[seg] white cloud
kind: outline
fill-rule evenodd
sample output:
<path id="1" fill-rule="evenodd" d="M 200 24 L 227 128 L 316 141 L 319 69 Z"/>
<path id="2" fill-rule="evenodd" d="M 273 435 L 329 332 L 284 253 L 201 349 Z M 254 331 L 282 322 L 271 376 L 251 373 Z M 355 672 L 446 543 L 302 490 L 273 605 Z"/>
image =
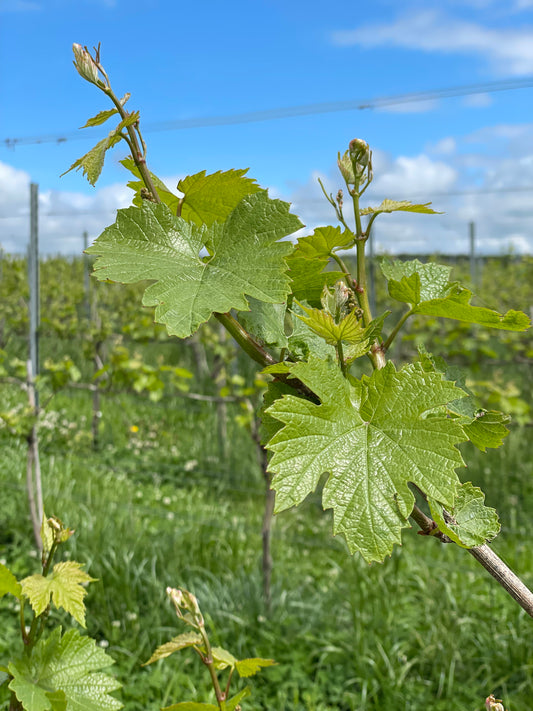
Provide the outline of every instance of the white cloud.
<path id="1" fill-rule="evenodd" d="M 533 73 L 533 26 L 524 26 L 513 28 L 491 27 L 465 20 L 452 18 L 436 10 L 426 10 L 421 12 L 406 14 L 391 23 L 373 24 L 363 25 L 353 30 L 342 30 L 334 32 L 331 36 L 332 42 L 339 46 L 356 45 L 369 48 L 385 46 L 450 54 L 460 53 L 480 56 L 489 62 L 495 72 L 500 75 L 517 75 Z"/>
<path id="2" fill-rule="evenodd" d="M 88 232 L 90 242 L 97 237 L 106 226 L 114 221 L 114 215 L 117 208 L 131 204 L 131 191 L 123 185 L 114 185 L 97 190 L 91 194 L 65 192 L 61 191 L 42 191 L 39 195 L 39 246 L 42 254 L 81 254 L 83 243 L 83 232 Z M 29 235 L 29 192 L 30 178 L 28 174 L 12 167 L 5 163 L 0 162 L 0 244 L 7 253 L 22 253 L 26 251 Z"/>
<path id="3" fill-rule="evenodd" d="M 457 146 L 456 140 L 452 137 L 445 137 L 439 141 L 428 148 L 429 151 L 436 154 L 446 155 L 450 155 L 456 152 Z"/>
<path id="4" fill-rule="evenodd" d="M 485 142 L 478 147 L 469 135 L 459 140 L 447 138 L 429 148 L 426 155 L 393 157 L 379 150 L 374 150 L 374 181 L 365 194 L 363 204 L 377 205 L 385 197 L 423 202 L 432 201 L 434 208 L 445 214 L 430 216 L 402 213 L 381 216 L 375 221 L 375 251 L 410 254 L 439 252 L 453 254 L 469 254 L 469 222 L 475 222 L 477 250 L 485 254 L 500 254 L 512 251 L 533 254 L 533 211 L 530 197 L 533 190 L 533 126 L 512 132 L 511 127 L 497 126 L 484 130 L 484 138 L 488 146 L 499 135 L 498 150 L 487 156 Z M 305 184 L 297 186 L 285 198 L 295 202 L 295 211 L 306 225 L 308 233 L 316 226 L 335 223 L 335 217 L 316 181 L 316 172 Z M 331 174 L 322 176 L 328 192 L 334 195 L 343 182 L 332 167 Z M 345 198 L 345 217 L 349 216 L 349 206 Z"/>

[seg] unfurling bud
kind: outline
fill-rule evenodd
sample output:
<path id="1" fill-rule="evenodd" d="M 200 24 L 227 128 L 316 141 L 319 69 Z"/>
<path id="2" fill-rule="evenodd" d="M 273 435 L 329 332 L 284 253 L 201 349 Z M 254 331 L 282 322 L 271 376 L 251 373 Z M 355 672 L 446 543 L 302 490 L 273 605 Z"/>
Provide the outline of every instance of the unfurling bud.
<path id="1" fill-rule="evenodd" d="M 338 166 L 347 186 L 359 184 L 365 179 L 367 185 L 372 179 L 372 155 L 368 144 L 363 139 L 353 139 L 349 145 L 349 150 L 341 157 L 340 152 L 338 155 Z"/>
<path id="2" fill-rule="evenodd" d="M 198 629 L 205 626 L 204 618 L 201 613 L 197 599 L 193 594 L 186 590 L 182 589 L 176 589 L 169 587 L 165 590 L 174 604 L 177 615 L 188 624 Z"/>
<path id="3" fill-rule="evenodd" d="M 363 139 L 353 139 L 349 145 L 349 153 L 352 163 L 356 163 L 364 169 L 368 166 L 370 159 L 370 151 L 369 146 Z"/>
<path id="4" fill-rule="evenodd" d="M 495 698 L 492 694 L 486 699 L 485 704 L 487 711 L 505 711 L 504 707 L 499 699 L 495 699 Z"/>
<path id="5" fill-rule="evenodd" d="M 96 63 L 85 46 L 83 48 L 80 44 L 73 43 L 73 50 L 75 57 L 74 64 L 79 74 L 85 79 L 91 83 L 98 85 L 102 85 L 102 81 L 98 77 L 99 71 Z"/>

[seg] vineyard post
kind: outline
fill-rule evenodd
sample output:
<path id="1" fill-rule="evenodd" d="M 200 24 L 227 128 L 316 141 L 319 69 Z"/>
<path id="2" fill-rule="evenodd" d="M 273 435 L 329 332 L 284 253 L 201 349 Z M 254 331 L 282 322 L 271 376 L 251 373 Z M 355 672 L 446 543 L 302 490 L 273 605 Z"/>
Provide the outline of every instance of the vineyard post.
<path id="1" fill-rule="evenodd" d="M 32 376 L 35 377 L 39 374 L 39 325 L 40 321 L 39 274 L 38 220 L 38 185 L 33 182 L 30 186 L 30 240 L 28 252 L 28 270 L 29 290 L 30 294 L 29 301 L 29 319 L 30 323 L 29 342 L 30 357 L 32 370 Z M 38 392 L 35 392 L 35 408 L 39 406 Z"/>

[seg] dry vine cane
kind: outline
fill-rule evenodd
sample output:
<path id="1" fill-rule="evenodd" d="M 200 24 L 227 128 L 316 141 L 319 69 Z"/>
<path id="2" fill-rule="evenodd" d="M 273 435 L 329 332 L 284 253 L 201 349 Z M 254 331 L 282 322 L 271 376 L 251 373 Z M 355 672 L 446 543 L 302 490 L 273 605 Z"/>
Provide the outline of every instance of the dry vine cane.
<path id="1" fill-rule="evenodd" d="M 99 48 L 93 57 L 86 48 L 74 45 L 77 72 L 107 95 L 115 107 L 88 120 L 87 127 L 102 124 L 116 114 L 120 124 L 70 168 L 81 168 L 93 186 L 100 176 L 106 151 L 124 139 L 132 155 L 121 162 L 135 177 L 133 207 L 118 211 L 116 222 L 105 229 L 88 252 L 97 256 L 94 277 L 128 284 L 147 279 L 153 283 L 144 291 L 143 305 L 155 307 L 155 320 L 166 325 L 169 335 L 187 338 L 212 316 L 218 319 L 244 351 L 272 377 L 262 413 L 262 440 L 271 457 L 269 464 L 278 512 L 299 504 L 316 488 L 324 472 L 329 475 L 322 492 L 323 507 L 334 509 L 334 533 L 344 535 L 351 552 L 360 552 L 366 561 L 382 561 L 401 540 L 401 532 L 412 518 L 426 535 L 466 548 L 532 617 L 533 594 L 486 545 L 500 530 L 497 513 L 484 505 L 484 494 L 469 482 L 461 483 L 455 470 L 465 465 L 456 445 L 468 441 L 481 450 L 500 446 L 507 433 L 508 416 L 480 407 L 459 373 L 440 357 L 420 349 L 417 359 L 398 369 L 386 355 L 407 320 L 414 314 L 442 317 L 499 330 L 524 331 L 531 325 L 527 314 L 512 310 L 504 314 L 471 304 L 472 292 L 450 279 L 450 268 L 441 264 L 382 260 L 381 269 L 390 298 L 407 306 L 399 321 L 384 333 L 390 310 L 374 318 L 369 304 L 365 248 L 378 215 L 397 211 L 435 214 L 429 204 L 384 200 L 379 206 L 362 208 L 359 202 L 373 178 L 371 151 L 365 141 L 355 138 L 337 162 L 346 188 L 327 196 L 340 225 L 317 228 L 294 244 L 284 238 L 303 227 L 286 202 L 274 200 L 241 170 L 189 176 L 178 183 L 179 197 L 148 170 L 138 113 L 125 110 L 129 94 L 118 100 L 101 63 Z M 367 357 L 373 373 L 356 378 L 352 364 Z M 354 249 L 357 274 L 352 275 L 341 255 Z M 351 200 L 353 223 L 344 214 L 344 190 Z M 428 506 L 427 514 L 416 504 L 415 491 L 420 493 Z"/>

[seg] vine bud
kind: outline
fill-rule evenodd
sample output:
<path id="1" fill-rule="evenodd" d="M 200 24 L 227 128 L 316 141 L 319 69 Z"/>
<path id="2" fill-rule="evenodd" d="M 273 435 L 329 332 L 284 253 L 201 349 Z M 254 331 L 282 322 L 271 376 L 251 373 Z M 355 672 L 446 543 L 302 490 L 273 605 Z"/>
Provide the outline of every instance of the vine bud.
<path id="1" fill-rule="evenodd" d="M 166 591 L 173 603 L 178 616 L 190 625 L 197 628 L 204 627 L 205 623 L 196 597 L 188 591 L 183 589 L 177 589 L 168 587 Z"/>
<path id="2" fill-rule="evenodd" d="M 85 79 L 91 83 L 98 85 L 100 85 L 101 81 L 98 76 L 98 68 L 94 60 L 87 49 L 78 44 L 74 43 L 73 46 L 73 50 L 75 57 L 74 64 L 79 74 Z"/>
<path id="3" fill-rule="evenodd" d="M 370 159 L 370 152 L 369 145 L 362 139 L 353 139 L 349 145 L 349 153 L 352 163 L 355 163 L 360 166 L 364 170 L 368 166 Z"/>
<path id="4" fill-rule="evenodd" d="M 495 699 L 495 698 L 492 694 L 486 699 L 485 704 L 487 711 L 505 711 L 504 707 L 499 699 Z"/>

